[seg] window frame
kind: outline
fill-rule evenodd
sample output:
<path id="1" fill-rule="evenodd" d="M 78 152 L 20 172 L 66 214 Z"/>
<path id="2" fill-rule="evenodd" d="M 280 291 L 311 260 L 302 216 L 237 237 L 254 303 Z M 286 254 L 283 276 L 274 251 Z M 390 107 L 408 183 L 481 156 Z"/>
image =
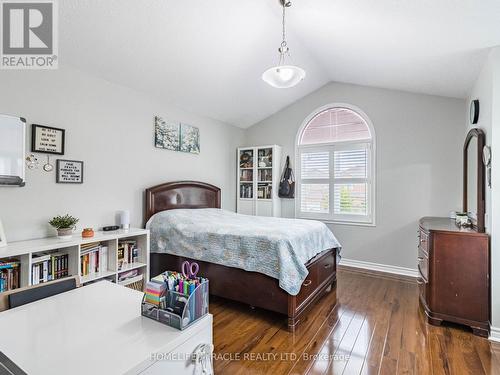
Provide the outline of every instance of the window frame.
<path id="1" fill-rule="evenodd" d="M 376 137 L 374 128 L 368 116 L 359 108 L 350 104 L 344 103 L 331 103 L 317 109 L 307 116 L 300 127 L 296 135 L 295 146 L 296 184 L 295 217 L 302 219 L 310 219 L 319 220 L 326 223 L 360 226 L 376 226 Z M 299 143 L 306 128 L 310 122 L 319 114 L 327 110 L 337 108 L 341 108 L 350 110 L 356 113 L 364 120 L 368 127 L 372 138 L 364 140 L 353 140 L 300 145 Z M 333 204 L 334 184 L 340 182 L 338 181 L 347 183 L 366 182 L 368 191 L 367 198 L 367 208 L 368 214 L 360 216 L 358 215 L 336 214 L 332 213 L 334 209 Z M 335 151 L 353 149 L 356 145 L 362 145 L 367 147 L 368 153 L 367 178 L 343 179 L 334 178 L 334 166 L 333 156 Z M 320 180 L 329 185 L 329 213 L 307 213 L 301 211 L 301 184 L 310 181 L 310 183 L 321 183 Z M 301 174 L 301 155 L 304 150 L 311 152 L 315 152 L 328 151 L 330 156 L 329 166 L 330 170 L 329 179 L 302 179 Z"/>

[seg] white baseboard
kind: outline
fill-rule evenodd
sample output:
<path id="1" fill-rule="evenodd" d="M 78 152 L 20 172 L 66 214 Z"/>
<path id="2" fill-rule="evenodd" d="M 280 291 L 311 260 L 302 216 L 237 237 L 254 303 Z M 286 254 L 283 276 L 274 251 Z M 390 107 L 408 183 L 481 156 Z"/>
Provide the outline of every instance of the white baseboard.
<path id="1" fill-rule="evenodd" d="M 414 269 L 396 266 L 374 263 L 342 258 L 339 265 L 343 266 L 363 269 L 381 272 L 392 274 L 400 275 L 417 278 L 418 276 L 418 270 Z"/>
<path id="2" fill-rule="evenodd" d="M 489 340 L 491 341 L 500 342 L 500 328 L 495 327 L 491 326 L 490 327 L 490 333 Z"/>

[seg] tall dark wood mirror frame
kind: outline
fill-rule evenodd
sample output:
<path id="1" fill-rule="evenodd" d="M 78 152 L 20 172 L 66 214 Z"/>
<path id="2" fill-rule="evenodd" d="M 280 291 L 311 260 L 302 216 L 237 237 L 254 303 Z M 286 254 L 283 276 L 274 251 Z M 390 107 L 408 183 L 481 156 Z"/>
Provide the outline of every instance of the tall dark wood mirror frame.
<path id="1" fill-rule="evenodd" d="M 470 155 L 477 158 L 477 221 L 476 226 L 478 232 L 485 232 L 485 170 L 482 159 L 483 149 L 485 145 L 485 133 L 480 129 L 474 128 L 469 131 L 464 142 L 463 153 L 463 211 L 468 213 L 468 206 L 467 208 L 468 200 L 468 160 L 469 154 L 468 149 L 470 142 L 474 137 L 477 137 L 477 155 Z"/>

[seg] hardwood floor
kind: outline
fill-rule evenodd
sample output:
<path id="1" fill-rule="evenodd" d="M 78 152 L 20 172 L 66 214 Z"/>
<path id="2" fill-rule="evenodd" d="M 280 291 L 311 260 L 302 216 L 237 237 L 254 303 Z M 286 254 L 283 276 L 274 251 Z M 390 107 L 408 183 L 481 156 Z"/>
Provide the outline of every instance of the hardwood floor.
<path id="1" fill-rule="evenodd" d="M 337 288 L 319 301 L 294 334 L 287 332 L 284 316 L 256 309 L 252 310 L 247 306 L 221 299 L 212 299 L 210 306 L 214 318 L 215 374 L 424 374 L 445 375 L 466 374 L 500 374 L 500 345 L 475 336 L 462 328 L 454 326 L 436 327 L 426 324 L 419 308 L 417 284 L 407 281 L 343 270 L 339 270 Z M 339 301 L 334 308 L 336 294 Z"/>

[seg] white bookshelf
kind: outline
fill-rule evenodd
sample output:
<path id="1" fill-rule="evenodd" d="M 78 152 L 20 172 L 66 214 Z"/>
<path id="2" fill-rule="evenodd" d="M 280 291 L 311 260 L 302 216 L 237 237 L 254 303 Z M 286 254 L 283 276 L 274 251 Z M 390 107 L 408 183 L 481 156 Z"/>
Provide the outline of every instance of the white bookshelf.
<path id="1" fill-rule="evenodd" d="M 270 216 L 277 217 L 281 216 L 281 202 L 278 196 L 279 183 L 281 175 L 281 147 L 277 145 L 268 145 L 266 146 L 260 146 L 244 147 L 238 148 L 237 157 L 237 212 L 242 214 L 264 216 Z"/>
<path id="2" fill-rule="evenodd" d="M 75 233 L 71 239 L 63 240 L 53 237 L 9 243 L 6 247 L 0 248 L 0 260 L 14 258 L 20 260 L 20 283 L 21 287 L 32 285 L 31 275 L 32 265 L 34 260 L 33 256 L 37 254 L 55 252 L 68 254 L 68 277 L 79 276 L 82 285 L 102 279 L 107 279 L 113 282 L 117 283 L 120 274 L 134 269 L 139 270 L 139 274 L 145 282 L 149 279 L 149 255 L 150 249 L 149 230 L 141 229 L 131 229 L 127 231 L 121 230 L 106 232 L 98 231 L 93 238 L 82 238 L 79 233 Z M 83 276 L 81 272 L 80 259 L 82 245 L 97 242 L 108 248 L 107 270 Z M 123 240 L 135 240 L 140 251 L 138 261 L 124 265 L 119 271 L 118 266 L 118 243 Z M 126 281 L 118 284 L 127 285 Z"/>

